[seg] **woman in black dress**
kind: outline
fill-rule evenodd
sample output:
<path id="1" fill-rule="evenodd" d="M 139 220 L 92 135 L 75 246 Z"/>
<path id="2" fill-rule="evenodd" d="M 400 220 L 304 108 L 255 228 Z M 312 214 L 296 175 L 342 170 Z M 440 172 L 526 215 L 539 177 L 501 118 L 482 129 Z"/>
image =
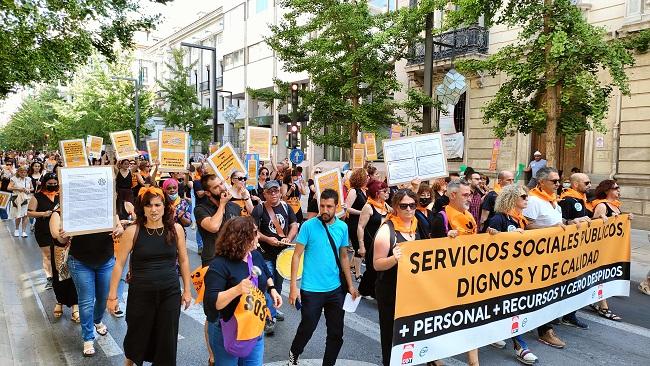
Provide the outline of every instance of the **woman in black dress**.
<path id="1" fill-rule="evenodd" d="M 63 305 L 71 308 L 71 321 L 79 323 L 78 299 L 74 283 L 63 261 L 64 244 L 60 244 L 53 239 L 50 224 L 52 214 L 58 210 L 59 202 L 59 189 L 57 176 L 53 173 L 47 173 L 43 178 L 45 188 L 36 193 L 28 208 L 28 216 L 37 218 L 34 227 L 36 240 L 43 254 L 43 266 L 47 276 L 49 286 L 53 288 L 57 302 L 52 313 L 56 319 L 63 315 Z M 57 268 L 62 268 L 61 275 Z M 58 232 L 58 226 L 54 230 Z"/>
<path id="2" fill-rule="evenodd" d="M 417 205 L 417 195 L 410 190 L 401 189 L 396 192 L 391 205 L 396 213 L 389 215 L 388 220 L 379 228 L 374 241 L 374 248 L 373 263 L 378 276 L 376 283 L 376 295 L 378 307 L 383 366 L 388 366 L 390 363 L 392 343 L 395 307 L 396 301 L 397 268 L 401 253 L 401 249 L 397 244 L 404 243 L 420 239 L 417 227 L 417 221 L 414 215 Z"/>
<path id="3" fill-rule="evenodd" d="M 304 220 L 300 199 L 302 195 L 308 194 L 308 188 L 306 182 L 298 174 L 297 169 L 284 169 L 284 176 L 281 188 L 282 198 L 293 209 L 299 224 L 302 223 Z"/>
<path id="4" fill-rule="evenodd" d="M 375 235 L 391 209 L 386 201 L 389 196 L 387 183 L 380 181 L 372 180 L 368 185 L 368 198 L 367 202 L 362 209 L 357 230 L 357 238 L 364 238 L 360 242 L 360 249 L 365 248 L 365 259 L 366 267 L 360 282 L 358 289 L 359 293 L 367 299 L 375 298 L 375 284 L 377 275 L 373 265 L 374 243 Z"/>
<path id="5" fill-rule="evenodd" d="M 136 224 L 128 227 L 120 240 L 116 261 L 111 277 L 109 292 L 106 307 L 112 313 L 118 310 L 117 289 L 127 257 L 131 254 L 130 265 L 130 279 L 128 292 L 126 321 L 128 328 L 123 344 L 127 365 L 141 365 L 145 361 L 151 362 L 155 365 L 176 365 L 177 343 L 181 302 L 188 308 L 192 302 L 189 265 L 183 228 L 174 221 L 175 210 L 160 188 L 152 187 L 143 187 L 140 191 L 135 207 L 136 211 Z M 180 265 L 184 293 L 181 294 L 176 267 L 177 259 Z"/>
<path id="6" fill-rule="evenodd" d="M 133 184 L 133 176 L 130 168 L 130 164 L 129 160 L 125 159 L 120 161 L 118 165 L 116 171 L 116 188 L 118 196 L 123 200 L 132 203 L 134 202 L 134 197 L 132 188 Z"/>
<path id="7" fill-rule="evenodd" d="M 352 260 L 352 264 L 355 278 L 358 282 L 361 276 L 361 259 L 365 254 L 365 248 L 360 247 L 357 231 L 359 222 L 359 218 L 362 209 L 366 203 L 367 199 L 365 191 L 369 178 L 365 169 L 355 169 L 351 175 L 349 180 L 350 184 L 350 189 L 345 201 L 347 209 L 348 216 L 346 220 L 350 241 L 354 250 L 354 255 Z"/>

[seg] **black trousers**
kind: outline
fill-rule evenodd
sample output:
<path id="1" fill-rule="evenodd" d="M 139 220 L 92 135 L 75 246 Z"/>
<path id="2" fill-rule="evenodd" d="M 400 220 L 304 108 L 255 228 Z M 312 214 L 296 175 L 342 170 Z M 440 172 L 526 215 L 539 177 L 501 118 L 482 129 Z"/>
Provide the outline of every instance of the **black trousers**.
<path id="1" fill-rule="evenodd" d="M 381 345 L 382 353 L 382 362 L 384 366 L 388 366 L 390 363 L 392 344 L 394 321 L 394 316 L 396 300 L 395 287 L 378 280 L 376 284 L 375 293 L 378 307 Z"/>
<path id="2" fill-rule="evenodd" d="M 302 304 L 301 313 L 301 320 L 290 349 L 293 354 L 297 356 L 301 354 L 312 336 L 314 331 L 317 327 L 323 308 L 326 321 L 327 332 L 325 352 L 323 358 L 323 366 L 334 366 L 343 343 L 344 311 L 342 308 L 345 294 L 341 287 L 329 292 L 310 292 L 301 290 L 301 300 Z"/>
<path id="3" fill-rule="evenodd" d="M 369 245 L 366 245 L 366 253 L 365 258 L 366 268 L 361 279 L 358 289 L 359 293 L 363 296 L 370 296 L 375 297 L 375 285 L 377 277 L 377 273 L 374 269 L 373 262 L 373 249 L 374 245 L 370 242 Z"/>
<path id="4" fill-rule="evenodd" d="M 126 357 L 138 365 L 142 365 L 143 361 L 148 361 L 157 366 L 172 366 L 176 365 L 179 320 L 181 304 L 181 288 L 177 285 L 166 289 L 158 290 L 141 290 L 130 287 L 127 302 L 126 314 L 127 330 L 123 344 Z"/>

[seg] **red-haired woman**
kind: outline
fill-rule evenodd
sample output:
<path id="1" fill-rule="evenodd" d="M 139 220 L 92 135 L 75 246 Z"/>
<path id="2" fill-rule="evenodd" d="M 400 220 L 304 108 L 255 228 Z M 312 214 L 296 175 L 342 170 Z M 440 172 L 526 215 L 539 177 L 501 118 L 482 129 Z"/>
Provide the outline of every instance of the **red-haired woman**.
<path id="1" fill-rule="evenodd" d="M 358 288 L 359 293 L 367 299 L 375 297 L 375 284 L 377 275 L 373 265 L 374 239 L 377 232 L 387 216 L 392 210 L 386 201 L 389 195 L 387 184 L 383 181 L 371 180 L 367 188 L 368 199 L 361 212 L 357 229 L 357 236 L 359 239 L 359 254 L 365 257 L 366 268 Z"/>
<path id="2" fill-rule="evenodd" d="M 620 215 L 622 212 L 620 208 L 621 204 L 619 199 L 620 197 L 620 187 L 615 180 L 604 180 L 595 188 L 595 200 L 591 202 L 593 209 L 593 219 L 602 219 L 606 222 L 609 217 Z M 598 305 L 590 305 L 592 309 L 596 311 L 601 317 L 615 321 L 620 321 L 623 319 L 611 311 L 606 300 L 604 299 L 598 302 Z"/>
<path id="3" fill-rule="evenodd" d="M 350 189 L 345 201 L 347 209 L 348 216 L 346 220 L 351 245 L 354 250 L 354 254 L 352 263 L 356 280 L 358 281 L 361 276 L 361 259 L 365 253 L 365 248 L 361 253 L 360 241 L 361 237 L 358 237 L 358 228 L 361 211 L 368 200 L 365 192 L 369 177 L 365 169 L 355 169 L 351 175 L 349 181 L 350 185 Z"/>
<path id="4" fill-rule="evenodd" d="M 141 364 L 145 361 L 158 365 L 176 365 L 176 359 L 178 328 L 181 302 L 188 308 L 192 302 L 189 265 L 183 228 L 175 220 L 175 211 L 171 203 L 160 188 L 152 187 L 142 187 L 135 204 L 136 224 L 128 227 L 121 238 L 111 279 L 106 308 L 112 313 L 118 310 L 117 289 L 126 260 L 130 253 L 130 277 L 127 304 L 127 332 L 123 342 L 126 361 L 125 365 Z M 175 266 L 177 260 L 180 265 L 183 287 L 182 295 Z"/>

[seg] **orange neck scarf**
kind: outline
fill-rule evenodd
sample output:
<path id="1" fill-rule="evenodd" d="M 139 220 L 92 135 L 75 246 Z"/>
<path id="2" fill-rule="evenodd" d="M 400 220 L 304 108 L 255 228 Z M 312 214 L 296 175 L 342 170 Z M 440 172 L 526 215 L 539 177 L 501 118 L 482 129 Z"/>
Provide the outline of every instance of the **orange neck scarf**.
<path id="1" fill-rule="evenodd" d="M 417 226 L 417 219 L 413 218 L 411 220 L 410 225 L 405 223 L 400 217 L 394 214 L 390 214 L 388 219 L 392 222 L 396 231 L 403 233 L 407 233 L 412 235 L 416 232 Z"/>
<path id="2" fill-rule="evenodd" d="M 371 198 L 368 198 L 367 203 L 379 210 L 386 211 L 386 208 L 385 203 L 381 203 Z"/>
<path id="3" fill-rule="evenodd" d="M 571 198 L 575 198 L 581 200 L 585 203 L 587 201 L 585 193 L 581 193 L 571 188 L 567 188 L 569 189 L 564 190 L 560 197 L 560 199 Z"/>
<path id="4" fill-rule="evenodd" d="M 427 211 L 428 211 L 426 207 L 421 207 L 419 206 L 418 205 L 417 210 L 426 215 L 427 215 Z"/>
<path id="5" fill-rule="evenodd" d="M 620 200 L 615 200 L 601 199 L 597 199 L 593 201 L 592 202 L 593 208 L 595 208 L 598 204 L 603 203 L 608 203 L 613 206 L 619 209 L 620 210 L 621 203 Z"/>
<path id="6" fill-rule="evenodd" d="M 549 202 L 554 206 L 552 207 L 556 207 L 557 201 L 557 195 L 554 193 L 551 195 L 541 190 L 537 187 L 535 187 L 529 191 L 529 195 L 537 197 L 545 201 Z"/>
<path id="7" fill-rule="evenodd" d="M 42 191 L 42 192 L 50 201 L 54 202 L 55 198 L 58 193 L 57 191 L 53 192 L 46 191 Z"/>
<path id="8" fill-rule="evenodd" d="M 463 212 L 459 211 L 450 205 L 446 205 L 445 208 L 445 212 L 448 218 L 449 223 L 452 229 L 458 231 L 460 235 L 473 234 L 477 233 L 477 225 L 473 216 L 468 210 L 464 210 Z"/>
<path id="9" fill-rule="evenodd" d="M 511 209 L 507 214 L 516 221 L 518 222 L 520 228 L 525 229 L 528 223 L 528 222 L 525 218 L 522 212 L 515 209 Z"/>

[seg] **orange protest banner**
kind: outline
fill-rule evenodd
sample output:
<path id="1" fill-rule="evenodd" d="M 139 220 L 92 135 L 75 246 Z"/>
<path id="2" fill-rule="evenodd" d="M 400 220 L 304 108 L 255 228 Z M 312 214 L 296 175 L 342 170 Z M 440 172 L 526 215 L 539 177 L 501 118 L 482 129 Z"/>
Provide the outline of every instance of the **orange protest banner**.
<path id="1" fill-rule="evenodd" d="M 63 140 L 59 142 L 60 149 L 64 162 L 64 167 L 80 167 L 89 166 L 86 148 L 83 139 L 76 139 L 72 140 Z"/>
<path id="2" fill-rule="evenodd" d="M 316 191 L 316 196 L 319 206 L 320 204 L 320 196 L 322 192 L 326 189 L 332 189 L 336 191 L 339 195 L 339 203 L 336 210 L 336 215 L 340 217 L 345 214 L 345 210 L 342 208 L 341 204 L 344 202 L 343 197 L 343 191 L 342 186 L 341 175 L 340 170 L 338 168 L 325 172 L 315 176 L 314 180 Z"/>

